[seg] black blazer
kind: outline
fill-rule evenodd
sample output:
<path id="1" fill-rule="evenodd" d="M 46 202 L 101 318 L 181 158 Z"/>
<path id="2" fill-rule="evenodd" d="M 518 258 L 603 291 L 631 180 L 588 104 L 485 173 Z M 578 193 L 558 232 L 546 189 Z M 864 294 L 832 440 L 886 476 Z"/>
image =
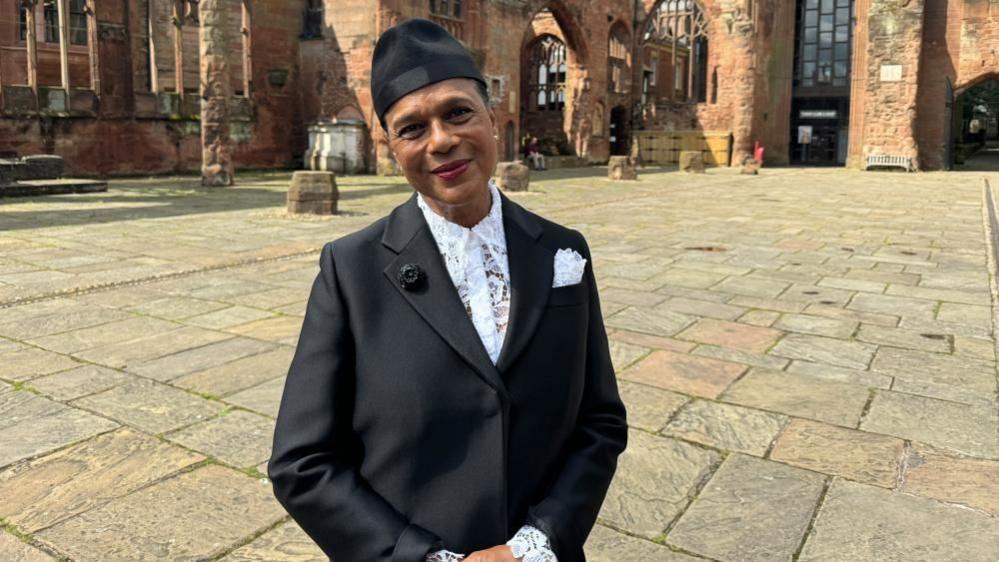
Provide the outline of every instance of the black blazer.
<path id="1" fill-rule="evenodd" d="M 465 554 L 504 543 L 526 522 L 547 533 L 560 562 L 584 562 L 583 545 L 593 525 L 627 440 L 625 409 L 619 397 L 590 262 L 581 284 L 552 289 L 555 251 L 570 247 L 592 260 L 582 235 L 536 216 L 503 196 L 502 203 L 512 288 L 510 324 L 497 366 L 493 366 L 458 296 L 414 196 L 384 219 L 324 247 L 279 411 L 268 472 L 277 498 L 307 533 L 337 562 L 420 562 L 428 552 L 441 547 Z M 404 264 L 416 264 L 426 273 L 422 284 L 405 290 L 396 278 Z"/>

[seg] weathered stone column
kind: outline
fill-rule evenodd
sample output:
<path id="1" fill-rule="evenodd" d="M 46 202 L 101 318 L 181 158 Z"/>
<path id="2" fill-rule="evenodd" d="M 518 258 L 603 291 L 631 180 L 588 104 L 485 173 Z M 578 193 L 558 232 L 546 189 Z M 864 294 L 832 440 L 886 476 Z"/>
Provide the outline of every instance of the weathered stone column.
<path id="1" fill-rule="evenodd" d="M 183 61 L 183 27 L 186 16 L 188 3 L 187 0 L 174 0 L 173 6 L 174 12 L 172 20 L 174 27 L 174 50 L 175 68 L 174 72 L 175 84 L 175 91 L 178 95 L 183 96 L 185 88 L 184 82 Z M 203 9 L 198 12 L 204 13 Z"/>
<path id="2" fill-rule="evenodd" d="M 732 104 L 733 116 L 733 149 L 732 162 L 733 166 L 741 166 L 746 158 L 753 156 L 754 132 L 753 128 L 754 118 L 757 74 L 756 69 L 756 37 L 755 28 L 751 13 L 741 1 L 733 0 L 723 6 L 723 16 L 728 24 L 730 32 L 737 50 L 734 76 L 738 86 L 738 95 Z"/>
<path id="3" fill-rule="evenodd" d="M 229 101 L 231 97 L 231 82 L 227 56 L 228 38 L 227 2 L 223 0 L 202 0 L 199 4 L 200 26 L 201 127 L 202 151 L 202 186 L 232 186 L 234 179 L 230 131 Z"/>
<path id="4" fill-rule="evenodd" d="M 26 9 L 26 27 L 27 34 L 26 38 L 27 56 L 27 78 L 28 84 L 37 97 L 38 87 L 38 75 L 36 24 L 35 9 L 36 11 L 37 0 L 21 0 L 21 5 Z"/>

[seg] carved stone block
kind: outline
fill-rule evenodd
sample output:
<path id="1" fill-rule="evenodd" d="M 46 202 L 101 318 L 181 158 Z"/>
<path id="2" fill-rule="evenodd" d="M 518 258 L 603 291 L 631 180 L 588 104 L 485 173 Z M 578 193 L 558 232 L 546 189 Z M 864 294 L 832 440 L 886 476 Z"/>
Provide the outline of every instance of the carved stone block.
<path id="1" fill-rule="evenodd" d="M 513 161 L 511 162 L 501 162 L 497 164 L 496 170 L 493 178 L 499 188 L 505 191 L 527 191 L 529 186 L 529 180 L 530 170 L 526 165 L 519 161 Z"/>
<path id="2" fill-rule="evenodd" d="M 702 153 L 698 151 L 681 151 L 679 158 L 679 167 L 680 171 L 688 173 L 705 173 L 705 166 Z"/>
<path id="3" fill-rule="evenodd" d="M 608 179 L 615 180 L 637 180 L 637 172 L 635 167 L 630 160 L 628 156 L 611 156 L 608 165 Z"/>
<path id="4" fill-rule="evenodd" d="M 287 195 L 287 209 L 289 213 L 327 214 L 336 214 L 339 195 L 334 173 L 323 171 L 299 171 L 293 173 L 292 182 Z"/>

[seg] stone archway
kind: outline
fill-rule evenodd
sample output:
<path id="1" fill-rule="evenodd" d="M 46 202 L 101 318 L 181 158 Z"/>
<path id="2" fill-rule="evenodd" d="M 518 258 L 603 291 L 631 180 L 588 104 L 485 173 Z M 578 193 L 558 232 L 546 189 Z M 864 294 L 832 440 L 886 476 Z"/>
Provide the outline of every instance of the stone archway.
<path id="1" fill-rule="evenodd" d="M 951 135 L 949 139 L 953 146 L 952 155 L 954 163 L 960 164 L 973 154 L 992 145 L 999 145 L 999 73 L 993 72 L 983 74 L 954 88 L 950 125 Z"/>
<path id="2" fill-rule="evenodd" d="M 523 37 L 520 53 L 520 133 L 522 137 L 537 136 L 544 151 L 550 154 L 573 155 L 587 150 L 588 140 L 579 137 L 591 134 L 588 124 L 589 102 L 586 44 L 579 26 L 560 0 L 539 3 Z"/>

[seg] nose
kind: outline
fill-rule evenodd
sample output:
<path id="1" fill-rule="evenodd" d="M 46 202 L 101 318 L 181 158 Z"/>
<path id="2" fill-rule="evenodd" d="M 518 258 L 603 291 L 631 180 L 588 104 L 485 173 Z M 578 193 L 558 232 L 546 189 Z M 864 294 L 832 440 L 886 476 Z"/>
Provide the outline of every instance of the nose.
<path id="1" fill-rule="evenodd" d="M 457 139 L 451 132 L 447 124 L 438 119 L 433 119 L 430 124 L 429 148 L 432 152 L 446 154 L 457 144 Z"/>

